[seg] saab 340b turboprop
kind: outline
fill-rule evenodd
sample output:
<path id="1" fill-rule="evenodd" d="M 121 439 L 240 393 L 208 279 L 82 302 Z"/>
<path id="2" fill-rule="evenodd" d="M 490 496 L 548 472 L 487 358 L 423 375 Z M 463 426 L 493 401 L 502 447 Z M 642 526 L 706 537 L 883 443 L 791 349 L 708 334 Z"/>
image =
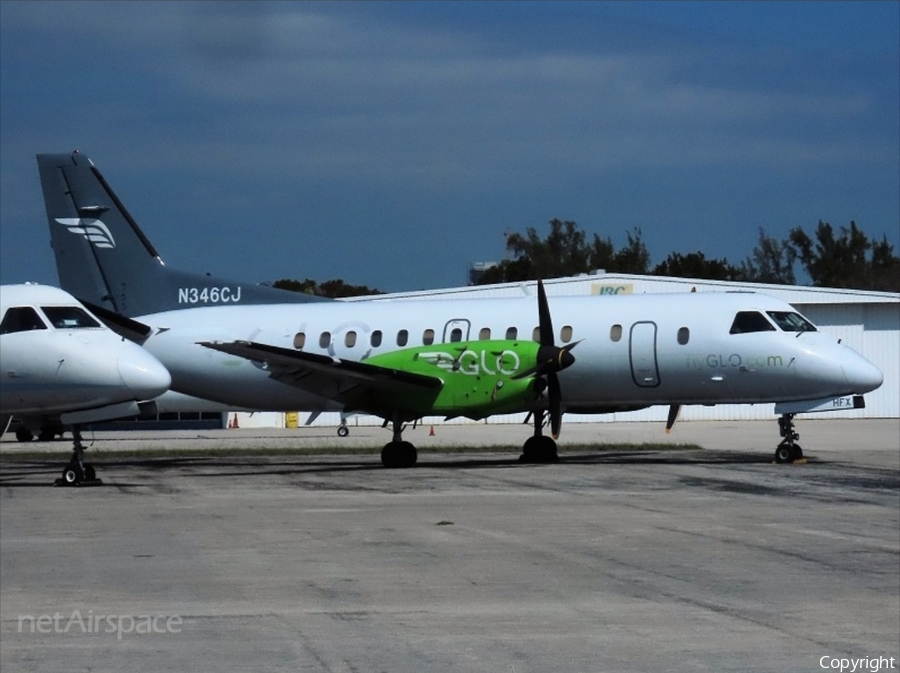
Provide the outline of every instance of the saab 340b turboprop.
<path id="1" fill-rule="evenodd" d="M 84 301 L 112 326 L 121 326 L 167 366 L 175 391 L 249 409 L 363 412 L 380 416 L 394 433 L 382 452 L 384 466 L 415 465 L 416 449 L 401 436 L 404 425 L 431 414 L 481 419 L 497 413 L 532 412 L 534 435 L 525 442 L 523 459 L 542 462 L 556 459 L 556 443 L 541 432 L 546 418 L 555 439 L 564 413 L 608 413 L 668 404 L 670 428 L 683 404 L 776 403 L 782 437 L 775 458 L 782 463 L 801 456 L 793 423 L 794 413 L 831 409 L 837 404 L 862 404 L 859 396 L 880 386 L 883 373 L 859 354 L 820 331 L 789 304 L 759 293 L 716 293 L 573 297 L 553 297 L 552 313 L 542 282 L 535 297 L 288 303 L 302 300 L 276 290 L 168 269 L 93 163 L 80 153 L 37 156 L 54 252 L 62 286 Z"/>

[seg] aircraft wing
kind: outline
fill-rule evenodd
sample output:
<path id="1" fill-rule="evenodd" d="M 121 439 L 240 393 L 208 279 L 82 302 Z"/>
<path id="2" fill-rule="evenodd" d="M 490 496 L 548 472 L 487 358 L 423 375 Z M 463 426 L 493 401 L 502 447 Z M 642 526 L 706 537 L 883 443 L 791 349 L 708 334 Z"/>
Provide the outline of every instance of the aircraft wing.
<path id="1" fill-rule="evenodd" d="M 202 346 L 249 360 L 258 363 L 280 381 L 294 385 L 301 389 L 336 401 L 351 409 L 362 409 L 376 412 L 384 406 L 386 399 L 396 400 L 409 396 L 414 398 L 436 396 L 444 383 L 441 378 L 350 360 L 346 360 L 249 341 L 226 342 L 197 342 Z"/>

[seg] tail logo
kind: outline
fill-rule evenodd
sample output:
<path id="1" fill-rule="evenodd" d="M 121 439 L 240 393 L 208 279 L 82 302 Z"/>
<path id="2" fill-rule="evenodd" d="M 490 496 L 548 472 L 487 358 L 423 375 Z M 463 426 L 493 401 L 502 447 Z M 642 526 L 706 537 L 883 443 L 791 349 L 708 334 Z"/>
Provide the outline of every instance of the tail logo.
<path id="1" fill-rule="evenodd" d="M 71 233 L 82 236 L 98 248 L 115 248 L 115 241 L 108 227 L 100 219 L 80 218 L 55 218 L 56 222 L 66 227 Z"/>

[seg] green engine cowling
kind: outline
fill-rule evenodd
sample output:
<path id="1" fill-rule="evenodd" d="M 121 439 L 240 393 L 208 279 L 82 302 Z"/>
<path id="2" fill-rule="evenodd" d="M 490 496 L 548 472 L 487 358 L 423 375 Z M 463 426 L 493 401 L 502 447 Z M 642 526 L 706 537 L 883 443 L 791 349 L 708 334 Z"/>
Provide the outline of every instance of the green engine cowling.
<path id="1" fill-rule="evenodd" d="M 367 364 L 440 378 L 444 384 L 432 392 L 416 395 L 387 393 L 382 403 L 388 406 L 413 411 L 420 415 L 462 416 L 474 419 L 481 419 L 493 414 L 523 411 L 536 396 L 533 375 L 517 379 L 513 377 L 535 367 L 539 344 L 531 341 L 495 340 L 446 343 L 405 349 L 375 356 L 366 360 Z"/>

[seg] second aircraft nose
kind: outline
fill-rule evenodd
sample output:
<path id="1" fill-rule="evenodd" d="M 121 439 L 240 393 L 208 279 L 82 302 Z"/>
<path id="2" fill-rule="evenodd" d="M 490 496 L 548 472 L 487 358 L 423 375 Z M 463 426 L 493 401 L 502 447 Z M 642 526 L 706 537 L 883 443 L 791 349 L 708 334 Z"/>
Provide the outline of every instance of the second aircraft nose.
<path id="1" fill-rule="evenodd" d="M 118 369 L 122 381 L 138 400 L 148 400 L 160 396 L 168 390 L 171 384 L 171 376 L 167 369 L 150 353 L 136 344 L 127 344 L 126 348 L 121 351 L 118 358 Z"/>
<path id="2" fill-rule="evenodd" d="M 883 373 L 872 363 L 851 348 L 844 346 L 841 355 L 841 367 L 847 381 L 854 393 L 861 394 L 877 389 L 883 383 Z"/>

